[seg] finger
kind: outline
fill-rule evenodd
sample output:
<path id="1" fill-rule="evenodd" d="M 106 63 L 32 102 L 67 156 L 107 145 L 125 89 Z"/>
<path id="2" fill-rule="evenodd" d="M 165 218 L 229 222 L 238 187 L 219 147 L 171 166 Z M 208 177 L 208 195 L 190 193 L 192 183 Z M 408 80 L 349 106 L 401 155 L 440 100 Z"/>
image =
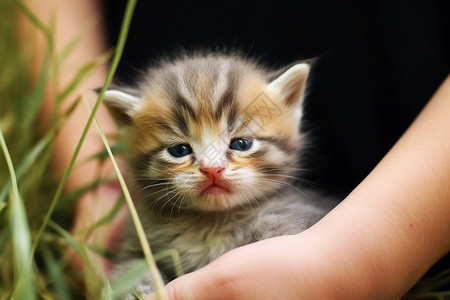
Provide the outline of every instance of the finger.
<path id="1" fill-rule="evenodd" d="M 227 259 L 226 257 L 222 257 L 219 261 L 191 273 L 185 275 L 172 281 L 165 287 L 170 300 L 204 300 L 208 299 L 223 300 L 238 299 L 232 295 L 238 294 L 236 291 L 240 289 L 237 277 L 240 272 L 233 272 L 232 269 L 231 264 L 224 263 Z M 153 293 L 153 295 L 146 297 L 145 300 L 157 300 L 158 298 Z"/>

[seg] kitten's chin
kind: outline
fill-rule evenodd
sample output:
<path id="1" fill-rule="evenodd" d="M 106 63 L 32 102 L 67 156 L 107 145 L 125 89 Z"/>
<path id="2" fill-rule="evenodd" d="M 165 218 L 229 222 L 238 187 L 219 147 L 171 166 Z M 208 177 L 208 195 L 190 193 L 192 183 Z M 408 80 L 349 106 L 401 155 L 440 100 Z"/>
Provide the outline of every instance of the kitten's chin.
<path id="1" fill-rule="evenodd" d="M 198 198 L 193 201 L 193 205 L 196 209 L 204 211 L 221 211 L 229 209 L 235 206 L 233 193 L 231 188 L 228 182 L 224 180 L 217 180 L 211 181 L 206 179 L 197 186 L 198 195 L 192 198 Z"/>
<path id="2" fill-rule="evenodd" d="M 239 200 L 237 196 L 232 192 L 226 188 L 219 186 L 210 186 L 202 191 L 199 197 L 195 201 L 191 207 L 199 211 L 210 212 L 217 212 L 222 211 L 229 210 L 233 208 L 242 204 Z"/>

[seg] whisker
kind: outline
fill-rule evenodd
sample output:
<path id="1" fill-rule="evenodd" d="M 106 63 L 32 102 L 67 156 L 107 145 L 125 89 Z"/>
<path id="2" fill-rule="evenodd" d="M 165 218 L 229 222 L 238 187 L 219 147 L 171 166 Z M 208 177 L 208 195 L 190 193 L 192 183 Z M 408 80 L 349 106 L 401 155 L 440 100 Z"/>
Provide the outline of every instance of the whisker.
<path id="1" fill-rule="evenodd" d="M 285 196 L 278 191 L 279 190 L 270 187 L 261 183 L 254 183 L 254 185 L 256 185 L 261 186 L 270 190 L 274 193 L 278 194 L 280 197 L 285 198 Z M 266 198 L 267 200 L 267 197 Z"/>
<path id="2" fill-rule="evenodd" d="M 308 184 L 308 185 L 313 187 L 317 187 L 317 184 L 314 182 L 304 178 L 297 176 L 290 175 L 286 174 L 277 174 L 273 176 L 275 176 L 290 179 L 300 183 Z"/>
<path id="3" fill-rule="evenodd" d="M 173 179 L 171 178 L 147 178 L 143 177 L 141 178 L 135 178 L 134 181 L 168 181 Z"/>
<path id="4" fill-rule="evenodd" d="M 291 184 L 287 183 L 283 181 L 268 179 L 261 179 L 261 181 L 266 182 L 272 183 L 276 183 L 290 188 L 294 189 L 303 195 L 306 196 L 306 194 L 301 190 L 297 187 Z"/>
<path id="5" fill-rule="evenodd" d="M 179 196 L 173 204 L 171 210 L 169 219 L 171 220 L 175 207 L 179 208 L 178 209 L 178 214 L 182 213 L 181 212 L 182 204 L 185 198 L 184 191 L 182 190 L 180 190 L 179 195 L 181 194 L 181 199 Z M 176 204 L 179 202 L 179 205 Z"/>
<path id="6" fill-rule="evenodd" d="M 175 197 L 181 193 L 179 192 L 176 193 L 167 200 L 165 202 L 160 209 L 159 215 L 161 216 L 165 206 L 170 202 L 172 202 L 171 200 Z"/>
<path id="7" fill-rule="evenodd" d="M 169 190 L 173 188 L 173 186 L 168 186 L 168 187 L 163 189 L 159 189 L 149 194 L 148 194 L 142 198 L 140 199 L 142 200 L 146 199 L 155 194 Z"/>
<path id="8" fill-rule="evenodd" d="M 160 201 L 167 196 L 174 192 L 175 192 L 173 188 L 172 190 L 169 191 L 163 195 L 162 195 L 153 201 L 152 202 L 153 205 L 152 206 L 154 209 L 155 207 L 159 201 Z"/>
<path id="9" fill-rule="evenodd" d="M 168 182 L 162 182 L 164 183 L 160 183 L 148 185 L 141 189 L 139 192 L 140 193 L 148 189 L 153 188 L 159 186 L 165 186 L 171 184 Z"/>
<path id="10" fill-rule="evenodd" d="M 253 214 L 255 214 L 254 207 L 253 207 L 251 199 L 250 200 L 248 196 L 249 194 L 258 205 L 259 209 L 261 209 L 259 204 L 255 196 L 248 192 L 249 191 L 241 187 L 238 187 L 237 189 L 240 196 L 243 196 L 249 204 L 252 209 Z"/>

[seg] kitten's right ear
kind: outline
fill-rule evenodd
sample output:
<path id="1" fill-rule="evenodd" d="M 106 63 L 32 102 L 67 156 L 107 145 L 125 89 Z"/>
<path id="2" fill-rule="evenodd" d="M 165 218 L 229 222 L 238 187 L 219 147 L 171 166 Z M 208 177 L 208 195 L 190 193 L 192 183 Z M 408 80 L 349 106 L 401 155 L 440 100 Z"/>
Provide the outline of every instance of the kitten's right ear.
<path id="1" fill-rule="evenodd" d="M 134 89 L 130 88 L 120 88 L 112 87 L 106 91 L 103 98 L 103 102 L 106 106 L 114 118 L 117 122 L 122 123 L 128 124 L 132 122 L 132 118 L 141 105 L 141 99 L 138 95 L 138 91 Z M 96 90 L 98 94 L 100 90 Z"/>

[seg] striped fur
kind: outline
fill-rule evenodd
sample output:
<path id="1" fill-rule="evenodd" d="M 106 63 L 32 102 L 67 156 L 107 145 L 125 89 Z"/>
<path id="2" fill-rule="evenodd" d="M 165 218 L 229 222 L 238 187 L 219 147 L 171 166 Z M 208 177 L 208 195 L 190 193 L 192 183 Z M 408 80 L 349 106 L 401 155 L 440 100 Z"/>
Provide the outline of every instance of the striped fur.
<path id="1" fill-rule="evenodd" d="M 127 134 L 128 158 L 141 188 L 139 208 L 149 240 L 157 250 L 176 248 L 180 253 L 185 270 L 194 270 L 234 247 L 273 235 L 288 234 L 302 231 L 320 218 L 332 206 L 319 206 L 304 198 L 293 185 L 298 168 L 298 158 L 304 141 L 299 129 L 302 112 L 301 108 L 309 68 L 308 64 L 296 64 L 274 79 L 270 78 L 272 73 L 253 62 L 234 56 L 226 56 L 218 54 L 199 54 L 161 63 L 147 70 L 136 91 L 131 94 L 117 90 L 105 93 L 105 101 L 108 106 L 129 120 Z M 205 193 L 206 188 L 211 181 L 203 173 L 204 168 L 217 168 L 221 169 L 219 184 L 225 186 L 228 192 Z M 136 238 L 129 238 L 124 243 L 120 260 L 127 264 L 135 253 L 140 253 L 140 247 Z M 187 145 L 193 152 L 181 157 L 175 157 L 167 150 L 174 145 Z M 230 148 L 235 139 L 245 139 L 253 143 L 246 152 Z M 264 215 L 271 215 L 270 220 L 274 219 L 274 211 L 281 211 L 283 215 L 270 225 L 265 222 Z M 161 266 L 167 277 L 172 278 L 168 265 L 162 262 Z M 145 276 L 142 290 L 148 289 L 149 281 Z M 213 245 L 205 242 L 213 237 Z M 118 270 L 126 269 L 122 263 Z M 282 220 L 290 220 L 288 225 Z M 187 234 L 188 227 L 193 229 Z"/>
<path id="2" fill-rule="evenodd" d="M 162 198 L 159 193 L 149 196 L 146 201 L 156 200 L 167 207 L 174 205 L 181 209 L 202 210 L 210 211 L 223 210 L 254 202 L 266 197 L 282 186 L 274 181 L 285 181 L 284 175 L 290 174 L 297 165 L 297 160 L 301 144 L 301 137 L 298 129 L 301 109 L 301 94 L 295 103 L 289 103 L 274 89 L 270 89 L 266 71 L 252 62 L 245 61 L 237 57 L 211 54 L 206 56 L 187 57 L 150 69 L 139 86 L 140 104 L 131 111 L 125 111 L 133 121 L 129 131 L 129 159 L 132 163 L 139 178 L 169 178 L 167 182 L 173 186 L 174 192 Z M 201 166 L 216 166 L 227 167 L 222 177 L 231 183 L 232 194 L 202 197 L 197 184 L 205 178 L 199 170 Z M 168 146 L 185 143 L 193 148 L 193 155 L 183 158 L 173 158 L 167 151 Z M 233 138 L 250 138 L 253 142 L 252 148 L 245 152 L 233 151 L 228 148 Z M 156 192 L 152 185 L 154 181 L 141 181 L 149 194 Z M 259 189 L 249 193 L 249 188 L 259 184 Z M 304 87 L 300 85 L 292 89 L 302 92 Z M 278 167 L 280 177 L 272 171 Z M 105 101 L 113 103 L 106 93 Z"/>

